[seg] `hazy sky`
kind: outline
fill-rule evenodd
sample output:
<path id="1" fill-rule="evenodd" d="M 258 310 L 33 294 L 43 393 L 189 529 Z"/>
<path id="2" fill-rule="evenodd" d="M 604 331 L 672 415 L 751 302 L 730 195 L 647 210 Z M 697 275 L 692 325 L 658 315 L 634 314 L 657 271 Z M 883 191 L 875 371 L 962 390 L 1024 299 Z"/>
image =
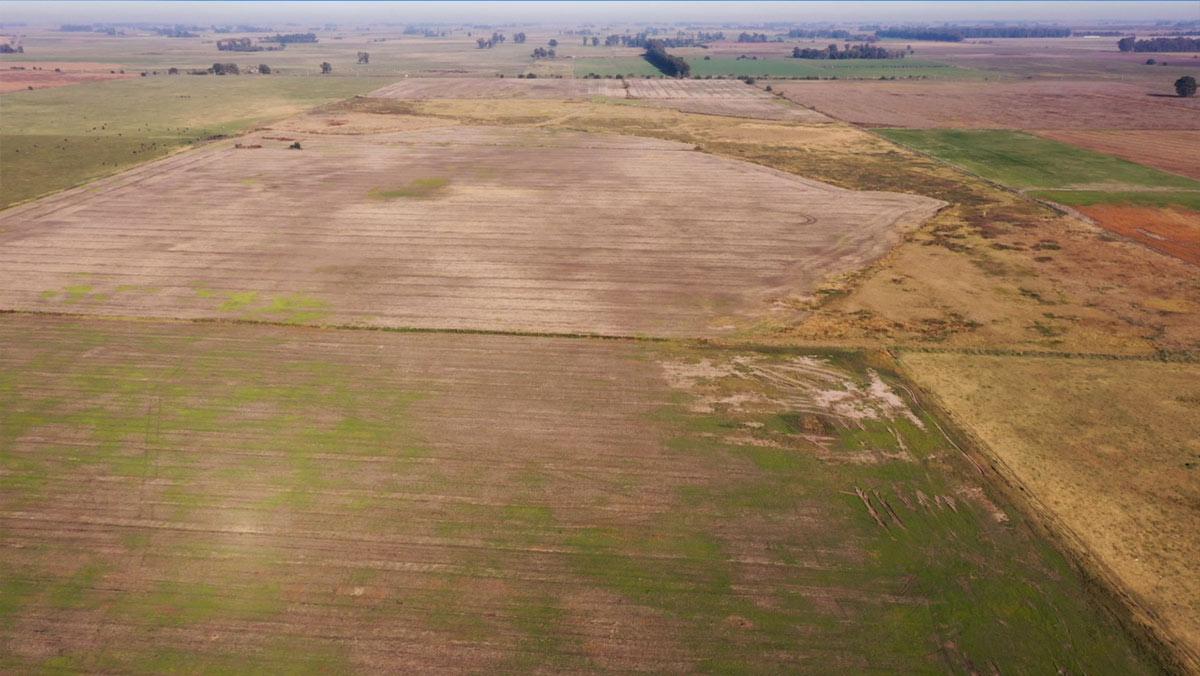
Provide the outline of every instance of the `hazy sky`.
<path id="1" fill-rule="evenodd" d="M 0 0 L 0 21 L 59 22 L 124 21 L 217 23 L 244 21 L 285 22 L 448 21 L 494 22 L 535 21 L 561 22 L 714 21 L 778 21 L 801 22 L 838 21 L 864 22 L 1014 20 L 1085 22 L 1115 20 L 1200 20 L 1200 0 L 1160 1 L 993 2 L 989 1 L 779 2 L 630 1 L 538 2 L 244 2 L 240 1 L 190 2 L 43 2 Z"/>

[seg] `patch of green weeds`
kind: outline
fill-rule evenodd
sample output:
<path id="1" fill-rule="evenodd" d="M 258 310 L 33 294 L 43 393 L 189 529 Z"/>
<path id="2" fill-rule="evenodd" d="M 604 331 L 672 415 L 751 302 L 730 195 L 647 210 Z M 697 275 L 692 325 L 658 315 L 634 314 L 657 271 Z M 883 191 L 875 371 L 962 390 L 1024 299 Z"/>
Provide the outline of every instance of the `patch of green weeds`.
<path id="1" fill-rule="evenodd" d="M 449 179 L 440 177 L 418 178 L 403 186 L 387 189 L 377 187 L 370 190 L 368 195 L 371 199 L 380 200 L 392 200 L 405 198 L 412 199 L 430 199 L 443 193 L 450 183 Z"/>

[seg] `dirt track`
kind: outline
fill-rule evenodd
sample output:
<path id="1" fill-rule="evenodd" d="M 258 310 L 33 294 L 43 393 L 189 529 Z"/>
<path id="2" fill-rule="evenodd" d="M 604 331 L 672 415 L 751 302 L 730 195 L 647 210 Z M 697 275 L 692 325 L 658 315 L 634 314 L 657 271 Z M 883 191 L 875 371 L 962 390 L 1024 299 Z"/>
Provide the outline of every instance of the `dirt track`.
<path id="1" fill-rule="evenodd" d="M 886 253 L 903 230 L 933 213 L 939 203 L 919 196 L 847 191 L 753 165 L 695 152 L 683 144 L 638 138 L 526 129 L 451 127 L 375 136 L 304 136 L 301 151 L 287 149 L 290 137 L 268 132 L 237 141 L 252 148 L 235 149 L 233 141 L 147 165 L 114 178 L 0 214 L 0 308 L 115 315 L 242 318 L 307 323 L 349 323 L 378 326 L 688 336 L 725 334 L 778 310 L 777 301 L 810 293 L 828 275 L 850 271 Z M 387 193 L 424 182 L 438 185 L 428 194 L 387 197 Z"/>
<path id="2" fill-rule="evenodd" d="M 921 128 L 1010 128 L 1035 130 L 1052 129 L 1200 129 L 1200 99 L 1152 96 L 1140 85 L 1115 82 L 1032 81 L 1013 83 L 998 83 L 783 82 L 772 85 L 788 98 L 832 117 L 863 126 Z"/>

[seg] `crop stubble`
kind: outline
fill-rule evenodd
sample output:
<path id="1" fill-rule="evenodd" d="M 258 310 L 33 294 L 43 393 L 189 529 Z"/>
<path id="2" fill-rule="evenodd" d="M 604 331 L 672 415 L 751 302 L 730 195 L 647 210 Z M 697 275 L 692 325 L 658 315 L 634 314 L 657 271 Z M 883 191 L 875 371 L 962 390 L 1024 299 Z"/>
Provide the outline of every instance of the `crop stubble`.
<path id="1" fill-rule="evenodd" d="M 299 152 L 269 132 L 240 139 L 241 149 L 232 142 L 143 166 L 118 177 L 8 211 L 0 217 L 0 266 L 6 273 L 0 304 L 9 309 L 66 311 L 90 314 L 241 318 L 382 326 L 688 336 L 727 333 L 774 311 L 777 298 L 814 288 L 826 276 L 852 270 L 888 251 L 903 231 L 932 214 L 940 203 L 918 196 L 843 190 L 765 168 L 692 151 L 690 146 L 666 141 L 530 129 L 457 127 L 382 135 L 304 136 Z M 445 189 L 414 198 L 378 199 L 415 181 L 436 181 Z"/>

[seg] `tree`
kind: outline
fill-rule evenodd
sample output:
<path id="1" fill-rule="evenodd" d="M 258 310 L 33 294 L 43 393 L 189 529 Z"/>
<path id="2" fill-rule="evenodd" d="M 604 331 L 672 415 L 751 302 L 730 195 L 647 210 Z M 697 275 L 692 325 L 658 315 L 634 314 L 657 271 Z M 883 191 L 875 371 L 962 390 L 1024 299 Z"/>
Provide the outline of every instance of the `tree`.
<path id="1" fill-rule="evenodd" d="M 1178 79 L 1174 84 L 1175 90 L 1180 97 L 1192 97 L 1196 95 L 1197 91 L 1197 80 L 1192 76 L 1185 76 Z"/>
<path id="2" fill-rule="evenodd" d="M 322 74 L 328 74 L 332 72 L 332 65 L 327 62 L 322 62 L 320 66 Z"/>
<path id="3" fill-rule="evenodd" d="M 551 47 L 558 47 L 558 40 L 553 38 L 548 41 L 548 45 Z"/>
<path id="4" fill-rule="evenodd" d="M 357 64 L 369 64 L 369 52 L 357 52 Z"/>
<path id="5" fill-rule="evenodd" d="M 258 72 L 261 74 L 268 75 L 272 73 L 270 66 L 266 64 L 260 64 L 258 67 Z"/>

